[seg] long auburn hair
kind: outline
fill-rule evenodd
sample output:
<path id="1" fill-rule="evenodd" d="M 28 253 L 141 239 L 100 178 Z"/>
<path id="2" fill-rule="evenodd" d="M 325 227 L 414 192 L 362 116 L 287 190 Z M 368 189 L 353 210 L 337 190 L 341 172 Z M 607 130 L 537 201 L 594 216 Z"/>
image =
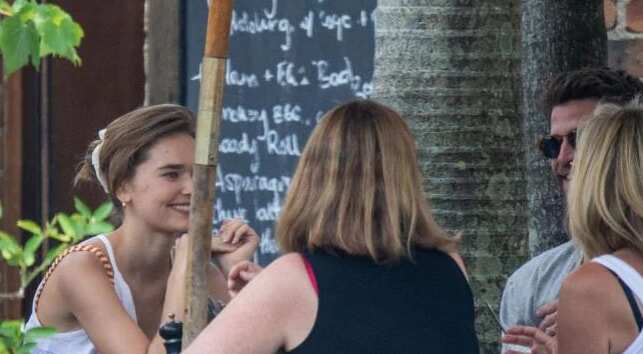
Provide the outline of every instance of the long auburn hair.
<path id="1" fill-rule="evenodd" d="M 574 160 L 572 183 L 568 197 L 569 226 L 572 237 L 580 246 L 587 257 L 591 258 L 623 248 L 632 248 L 643 254 L 643 109 L 635 102 L 624 107 L 608 104 L 598 105 L 591 119 L 579 129 L 579 138 Z"/>
<path id="2" fill-rule="evenodd" d="M 384 105 L 368 100 L 357 100 L 340 105 L 327 113 L 314 130 L 301 156 L 277 224 L 277 239 L 283 251 L 292 252 L 313 251 L 320 248 L 329 251 L 342 251 L 349 254 L 368 256 L 377 262 L 392 262 L 404 257 L 412 257 L 412 247 L 436 248 L 447 251 L 455 250 L 458 238 L 450 236 L 437 225 L 432 216 L 422 186 L 422 177 L 417 163 L 415 142 L 409 129 L 399 114 Z"/>

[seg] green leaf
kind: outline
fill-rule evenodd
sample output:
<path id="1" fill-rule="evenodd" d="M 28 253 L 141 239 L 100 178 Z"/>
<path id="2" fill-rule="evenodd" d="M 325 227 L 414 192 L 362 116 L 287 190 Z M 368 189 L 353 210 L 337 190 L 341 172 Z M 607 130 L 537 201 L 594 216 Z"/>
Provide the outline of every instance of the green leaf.
<path id="1" fill-rule="evenodd" d="M 4 18 L 0 23 L 0 50 L 2 51 L 4 72 L 5 77 L 12 73 L 23 66 L 29 63 L 29 58 L 34 56 L 40 58 L 40 39 L 33 22 L 23 22 L 18 14 L 13 16 Z"/>
<path id="2" fill-rule="evenodd" d="M 32 266 L 35 262 L 35 258 L 36 252 L 39 248 L 45 238 L 41 235 L 33 235 L 26 243 L 24 249 L 24 253 L 23 255 L 26 266 Z"/>
<path id="3" fill-rule="evenodd" d="M 90 219 L 92 215 L 91 211 L 88 206 L 84 203 L 78 198 L 74 196 L 74 205 L 76 210 L 84 217 L 88 219 Z"/>
<path id="4" fill-rule="evenodd" d="M 3 216 L 3 208 L 0 202 L 0 220 Z"/>
<path id="5" fill-rule="evenodd" d="M 9 350 L 6 343 L 5 343 L 4 339 L 0 336 L 0 354 L 10 354 Z"/>
<path id="6" fill-rule="evenodd" d="M 21 249 L 21 248 L 20 244 L 16 241 L 16 239 L 7 233 L 2 231 L 0 231 L 0 249 L 5 249 L 13 253 L 15 253 Z"/>
<path id="7" fill-rule="evenodd" d="M 27 0 L 16 0 L 13 2 L 12 9 L 13 10 L 15 14 L 16 13 L 22 10 L 25 6 L 29 5 L 29 1 Z"/>
<path id="8" fill-rule="evenodd" d="M 43 232 L 40 226 L 35 222 L 31 220 L 20 220 L 17 222 L 17 226 L 22 229 L 31 233 L 32 234 L 41 235 L 44 233 Z"/>
<path id="9" fill-rule="evenodd" d="M 18 16 L 21 20 L 23 22 L 33 21 L 35 17 L 37 12 L 38 4 L 35 3 L 31 1 L 27 2 L 23 3 L 25 4 L 21 4 L 20 8 L 14 10 L 14 16 Z"/>
<path id="10" fill-rule="evenodd" d="M 45 4 L 41 4 L 38 8 L 34 21 L 39 32 L 41 33 L 43 32 L 42 27 L 45 22 L 52 22 L 56 25 L 60 25 L 61 21 L 65 18 L 70 17 L 67 13 L 59 7 L 54 5 Z"/>
<path id="11" fill-rule="evenodd" d="M 76 232 L 75 223 L 66 214 L 62 213 L 58 213 L 57 215 L 56 213 L 56 219 L 61 227 L 63 232 L 67 235 L 71 236 L 72 238 L 77 235 Z"/>
<path id="12" fill-rule="evenodd" d="M 0 253 L 5 260 L 11 265 L 17 265 L 20 258 L 22 258 L 22 248 L 18 242 L 13 237 L 8 234 L 4 232 L 0 231 Z"/>
<path id="13" fill-rule="evenodd" d="M 17 348 L 22 341 L 22 333 L 23 321 L 19 320 L 13 320 L 11 321 L 4 321 L 0 322 L 0 337 L 4 343 L 8 348 Z"/>
<path id="14" fill-rule="evenodd" d="M 45 256 L 43 260 L 43 265 L 47 265 L 51 264 L 57 256 L 63 252 L 69 245 L 70 244 L 64 243 L 63 243 L 49 250 Z"/>
<path id="15" fill-rule="evenodd" d="M 106 202 L 102 204 L 101 204 L 98 209 L 95 210 L 92 216 L 92 219 L 96 221 L 102 221 L 106 219 L 106 218 L 110 216 L 113 209 L 113 204 L 110 202 Z"/>
<path id="16" fill-rule="evenodd" d="M 88 235 L 93 235 L 109 233 L 113 231 L 114 230 L 113 226 L 109 223 L 105 222 L 98 222 L 87 225 L 87 230 L 86 230 Z"/>
<path id="17" fill-rule="evenodd" d="M 53 335 L 58 331 L 53 327 L 47 326 L 45 327 L 39 327 L 33 328 L 27 331 L 24 335 L 24 343 L 32 343 L 41 338 L 47 337 Z"/>
<path id="18" fill-rule="evenodd" d="M 41 36 L 40 49 L 43 55 L 51 54 L 66 58 L 76 65 L 80 64 L 80 58 L 77 54 L 75 48 L 79 46 L 84 35 L 83 31 L 79 24 L 73 21 L 71 17 L 58 6 L 50 4 L 44 4 L 39 6 L 36 17 L 34 21 L 39 34 Z"/>
<path id="19" fill-rule="evenodd" d="M 20 347 L 16 352 L 16 354 L 31 354 L 34 348 L 35 350 L 36 346 L 36 343 L 23 343 Z"/>

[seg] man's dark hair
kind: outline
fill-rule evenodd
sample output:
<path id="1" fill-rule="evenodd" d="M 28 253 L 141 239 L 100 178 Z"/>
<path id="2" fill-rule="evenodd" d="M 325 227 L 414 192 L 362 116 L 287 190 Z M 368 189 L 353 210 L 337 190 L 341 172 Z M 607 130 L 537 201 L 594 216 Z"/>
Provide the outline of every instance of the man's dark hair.
<path id="1" fill-rule="evenodd" d="M 605 67 L 598 68 L 587 68 L 561 73 L 554 77 L 549 83 L 545 92 L 544 103 L 544 107 L 547 112 L 551 112 L 554 106 L 566 103 L 573 100 L 592 99 L 600 100 L 611 103 L 623 104 L 633 99 L 635 96 L 643 93 L 643 82 L 637 78 L 621 70 L 616 70 Z"/>

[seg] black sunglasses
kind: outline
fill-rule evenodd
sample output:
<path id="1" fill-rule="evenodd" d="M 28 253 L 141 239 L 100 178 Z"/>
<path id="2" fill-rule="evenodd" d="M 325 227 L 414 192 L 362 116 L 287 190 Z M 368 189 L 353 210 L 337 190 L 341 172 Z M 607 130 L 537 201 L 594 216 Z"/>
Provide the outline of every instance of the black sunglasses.
<path id="1" fill-rule="evenodd" d="M 563 140 L 563 139 L 549 135 L 547 135 L 540 140 L 539 144 L 539 148 L 545 157 L 549 159 L 555 159 L 558 157 Z M 565 136 L 569 144 L 572 148 L 576 148 L 576 131 L 574 130 Z"/>

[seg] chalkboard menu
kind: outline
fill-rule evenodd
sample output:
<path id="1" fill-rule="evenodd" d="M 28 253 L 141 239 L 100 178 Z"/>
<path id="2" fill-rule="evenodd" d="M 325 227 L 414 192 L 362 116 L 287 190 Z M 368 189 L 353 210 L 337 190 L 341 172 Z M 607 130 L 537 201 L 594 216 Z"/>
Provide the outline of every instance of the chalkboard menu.
<path id="1" fill-rule="evenodd" d="M 230 55 L 226 69 L 223 121 L 219 147 L 220 157 L 217 184 L 214 225 L 217 229 L 221 220 L 234 217 L 245 219 L 262 237 L 256 260 L 264 265 L 279 255 L 274 236 L 274 226 L 298 159 L 312 130 L 325 111 L 340 103 L 356 97 L 368 97 L 372 90 L 374 39 L 373 14 L 377 0 L 236 0 L 231 27 Z M 185 105 L 197 112 L 200 71 L 207 18 L 207 1 L 185 1 L 184 24 L 185 42 L 184 61 Z"/>

